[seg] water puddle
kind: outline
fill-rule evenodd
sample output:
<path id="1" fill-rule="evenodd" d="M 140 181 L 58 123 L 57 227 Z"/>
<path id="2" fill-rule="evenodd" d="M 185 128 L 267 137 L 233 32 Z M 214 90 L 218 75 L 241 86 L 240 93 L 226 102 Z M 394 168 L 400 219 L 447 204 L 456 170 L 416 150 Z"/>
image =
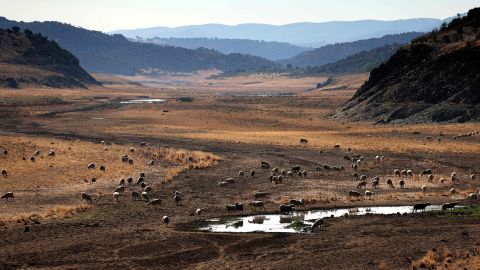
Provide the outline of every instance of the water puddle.
<path id="1" fill-rule="evenodd" d="M 327 217 L 340 217 L 346 214 L 351 215 L 358 215 L 375 214 L 383 215 L 413 213 L 413 206 L 377 206 L 373 207 L 368 207 L 346 208 L 305 211 L 295 211 L 288 215 L 279 214 L 255 215 L 249 216 L 207 220 L 210 224 L 205 227 L 199 229 L 203 231 L 220 232 L 269 232 L 267 233 L 275 232 L 294 233 L 309 232 L 315 220 Z M 442 209 L 442 205 L 431 205 L 426 207 L 425 211 L 438 211 Z"/>
<path id="2" fill-rule="evenodd" d="M 132 99 L 134 100 L 121 101 L 120 104 L 141 104 L 158 103 L 162 103 L 166 101 L 165 99 Z"/>

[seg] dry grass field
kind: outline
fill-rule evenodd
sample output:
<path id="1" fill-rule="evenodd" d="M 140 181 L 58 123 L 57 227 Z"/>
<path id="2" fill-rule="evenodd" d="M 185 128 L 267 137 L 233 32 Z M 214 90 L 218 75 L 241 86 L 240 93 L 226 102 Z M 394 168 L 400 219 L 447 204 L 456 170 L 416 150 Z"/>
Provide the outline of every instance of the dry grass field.
<path id="1" fill-rule="evenodd" d="M 316 83 L 325 82 L 327 78 L 294 78 L 265 74 L 208 80 L 213 71 L 186 76 L 166 76 L 161 78 L 96 76 L 105 86 L 88 89 L 41 89 L 1 90 L 0 114 L 9 116 L 0 118 L 0 148 L 10 152 L 0 157 L 0 169 L 8 170 L 8 176 L 0 179 L 0 193 L 14 191 L 16 202 L 0 201 L 0 233 L 7 236 L 0 243 L 0 268 L 78 268 L 107 269 L 125 267 L 139 269 L 210 268 L 316 269 L 420 269 L 422 265 L 448 269 L 463 267 L 478 269 L 478 217 L 465 216 L 455 217 L 423 213 L 403 216 L 370 216 L 327 219 L 325 229 L 316 234 L 208 233 L 194 230 L 204 219 L 227 216 L 225 204 L 251 201 L 256 191 L 269 191 L 267 213 L 277 213 L 279 204 L 304 197 L 306 204 L 303 209 L 351 207 L 370 205 L 409 205 L 422 202 L 440 204 L 451 200 L 466 204 L 479 203 L 464 200 L 469 193 L 478 192 L 480 175 L 478 157 L 480 150 L 480 135 L 453 140 L 454 135 L 480 130 L 480 124 L 376 125 L 372 123 L 340 121 L 329 116 L 349 99 L 367 76 L 363 74 L 335 78 L 334 84 L 315 90 Z M 137 186 L 127 187 L 128 193 L 116 203 L 111 195 L 120 178 L 129 176 L 138 177 L 139 172 L 146 172 L 146 180 L 153 188 L 153 197 L 162 199 L 162 205 L 157 207 L 129 199 L 128 192 L 141 189 Z M 367 175 L 368 190 L 373 176 L 380 176 L 380 187 L 370 199 L 363 196 L 358 200 L 348 197 L 348 191 L 357 188 L 350 162 L 343 157 L 357 154 L 366 157 L 357 173 Z M 260 170 L 260 161 L 267 161 L 274 167 L 286 170 L 298 164 L 308 173 L 306 177 L 286 178 L 282 184 L 274 185 L 268 179 L 271 170 Z M 406 179 L 406 189 L 400 189 L 394 169 L 412 169 L 415 177 Z M 163 103 L 123 104 L 119 101 L 141 98 L 161 98 Z M 346 170 L 316 172 L 315 167 L 325 164 L 343 166 Z M 80 200 L 81 191 L 95 195 L 93 205 Z M 459 252 L 446 266 L 447 256 L 431 249 Z M 433 170 L 433 182 L 418 174 L 427 167 Z M 218 182 L 232 176 L 236 184 L 219 188 Z M 172 195 L 175 190 L 182 192 L 182 201 L 177 207 Z M 238 171 L 256 171 L 255 177 L 238 177 Z M 134 160 L 133 165 L 119 160 L 126 153 Z M 160 219 L 166 214 L 173 220 L 167 227 Z M 196 208 L 205 208 L 203 216 L 195 217 Z M 393 179 L 395 188 L 387 188 L 386 178 Z M 29 160 L 36 150 L 41 150 L 34 163 Z M 452 183 L 449 175 L 455 171 L 459 179 Z M 98 166 L 93 170 L 86 169 L 90 161 Z M 51 148 L 57 153 L 54 157 L 46 155 Z M 383 162 L 375 162 L 375 156 L 384 156 Z M 138 147 L 142 141 L 149 142 L 149 147 Z M 458 191 L 453 197 L 448 191 L 453 187 Z M 308 139 L 308 143 L 300 145 L 300 138 Z M 97 168 L 105 164 L 105 173 Z M 253 211 L 246 207 L 244 215 Z M 103 140 L 112 145 L 99 144 Z M 148 167 L 150 159 L 156 162 Z M 420 191 L 425 184 L 427 192 Z"/>

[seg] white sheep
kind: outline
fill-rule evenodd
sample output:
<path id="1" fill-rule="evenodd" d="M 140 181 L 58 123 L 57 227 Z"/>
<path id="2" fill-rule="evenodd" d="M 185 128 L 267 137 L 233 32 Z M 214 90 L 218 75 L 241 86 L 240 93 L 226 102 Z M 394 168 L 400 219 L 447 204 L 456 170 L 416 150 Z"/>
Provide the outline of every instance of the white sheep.
<path id="1" fill-rule="evenodd" d="M 121 195 L 119 192 L 113 192 L 113 197 L 115 201 L 119 201 L 119 199 Z"/>
<path id="2" fill-rule="evenodd" d="M 452 198 L 454 198 L 456 193 L 457 193 L 457 189 L 455 188 L 451 188 L 449 192 L 450 194 L 451 196 L 452 194 Z"/>
<path id="3" fill-rule="evenodd" d="M 196 208 L 195 214 L 196 216 L 200 216 L 204 210 L 204 208 L 198 208 L 197 210 Z"/>
<path id="4" fill-rule="evenodd" d="M 427 186 L 425 185 L 424 184 L 421 188 L 422 193 L 426 193 L 427 189 Z"/>
<path id="5" fill-rule="evenodd" d="M 374 192 L 372 191 L 366 190 L 365 192 L 365 196 L 368 197 L 369 200 L 373 194 L 374 196 Z"/>
<path id="6" fill-rule="evenodd" d="M 238 174 L 239 177 L 244 177 L 245 174 L 244 171 L 239 171 Z"/>

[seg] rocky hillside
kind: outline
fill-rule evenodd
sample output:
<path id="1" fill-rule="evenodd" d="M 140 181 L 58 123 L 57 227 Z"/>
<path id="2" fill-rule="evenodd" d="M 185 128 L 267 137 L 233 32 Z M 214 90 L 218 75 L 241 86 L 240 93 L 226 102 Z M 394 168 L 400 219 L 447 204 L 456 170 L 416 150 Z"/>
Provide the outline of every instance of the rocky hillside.
<path id="1" fill-rule="evenodd" d="M 121 35 L 110 35 L 97 31 L 93 31 L 57 22 L 33 22 L 29 23 L 12 21 L 0 16 L 0 28 L 10 28 L 16 25 L 22 29 L 30 29 L 35 33 L 39 33 L 53 40 L 76 56 L 80 61 L 83 68 L 90 72 L 111 74 L 132 75 L 147 72 L 188 72 L 205 69 L 218 69 L 224 71 L 249 70 L 260 70 L 275 66 L 276 64 L 264 58 L 234 53 L 226 55 L 214 50 L 202 48 L 194 50 L 176 47 L 132 42 Z"/>
<path id="2" fill-rule="evenodd" d="M 99 84 L 96 80 L 80 67 L 78 59 L 70 53 L 62 48 L 55 42 L 51 41 L 39 34 L 34 34 L 29 30 L 20 33 L 19 28 L 15 28 L 4 30 L 0 29 L 0 87 L 5 87 L 16 88 L 27 85 L 41 85 L 60 88 L 67 87 L 84 87 Z"/>
<path id="3" fill-rule="evenodd" d="M 443 25 L 441 29 L 416 39 L 410 44 L 398 50 L 388 61 L 372 71 L 369 79 L 345 105 L 336 117 L 345 117 L 356 120 L 373 120 L 382 123 L 406 123 L 455 121 L 462 122 L 471 120 L 480 121 L 480 7 L 469 11 L 467 16 L 455 19 L 448 24 Z"/>

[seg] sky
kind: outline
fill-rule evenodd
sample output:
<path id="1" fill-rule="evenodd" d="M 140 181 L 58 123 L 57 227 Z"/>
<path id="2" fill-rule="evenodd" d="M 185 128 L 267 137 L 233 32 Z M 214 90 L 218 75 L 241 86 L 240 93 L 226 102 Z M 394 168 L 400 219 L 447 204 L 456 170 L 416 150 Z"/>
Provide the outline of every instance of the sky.
<path id="1" fill-rule="evenodd" d="M 0 15 L 12 20 L 35 21 L 59 21 L 94 30 L 107 31 L 126 29 L 144 28 L 158 26 L 167 26 L 171 27 L 196 24 L 217 23 L 232 25 L 244 23 L 263 23 L 279 25 L 297 22 L 322 22 L 329 21 L 369 19 L 389 20 L 413 18 L 437 18 L 442 19 L 466 12 L 473 7 L 480 6 L 480 0 L 129 0 L 0 0 Z"/>

